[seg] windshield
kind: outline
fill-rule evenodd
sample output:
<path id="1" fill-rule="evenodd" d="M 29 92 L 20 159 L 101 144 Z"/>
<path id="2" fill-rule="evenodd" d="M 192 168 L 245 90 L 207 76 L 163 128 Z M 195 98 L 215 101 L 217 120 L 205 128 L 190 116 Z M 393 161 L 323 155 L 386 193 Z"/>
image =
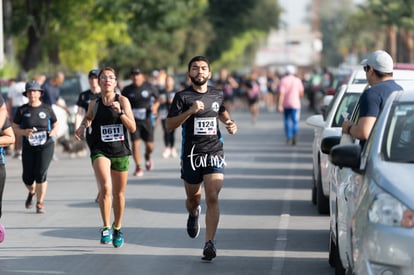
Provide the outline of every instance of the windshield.
<path id="1" fill-rule="evenodd" d="M 398 105 L 394 107 L 389 118 L 387 128 L 390 129 L 386 132 L 385 145 L 385 150 L 384 154 L 389 161 L 404 162 L 409 162 L 414 163 L 414 102 L 412 103 L 407 103 Z"/>
<path id="2" fill-rule="evenodd" d="M 358 100 L 361 95 L 361 93 L 345 93 L 336 111 L 331 127 L 342 127 L 342 124 L 344 120 L 344 119 L 345 114 L 348 119 L 349 119 L 355 107 Z"/>

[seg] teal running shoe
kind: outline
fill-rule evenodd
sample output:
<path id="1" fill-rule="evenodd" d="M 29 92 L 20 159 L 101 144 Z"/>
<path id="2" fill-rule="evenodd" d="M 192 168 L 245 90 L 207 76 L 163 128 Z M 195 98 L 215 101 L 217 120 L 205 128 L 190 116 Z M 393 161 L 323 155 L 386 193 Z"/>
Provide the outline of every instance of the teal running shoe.
<path id="1" fill-rule="evenodd" d="M 109 244 L 112 240 L 112 229 L 107 227 L 105 227 L 101 229 L 101 236 L 100 243 L 103 244 Z"/>
<path id="2" fill-rule="evenodd" d="M 114 228 L 113 233 L 113 239 L 112 243 L 115 248 L 118 248 L 123 246 L 124 242 L 123 234 L 121 230 L 115 230 Z"/>

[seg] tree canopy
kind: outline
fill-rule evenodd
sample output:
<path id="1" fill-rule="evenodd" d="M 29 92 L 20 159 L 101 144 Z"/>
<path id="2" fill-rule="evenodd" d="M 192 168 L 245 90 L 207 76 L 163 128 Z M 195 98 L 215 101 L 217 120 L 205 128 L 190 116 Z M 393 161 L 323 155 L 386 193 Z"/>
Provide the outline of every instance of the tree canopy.
<path id="1" fill-rule="evenodd" d="M 215 63 L 231 66 L 239 66 L 241 60 L 246 63 L 252 62 L 252 50 L 258 43 L 258 36 L 265 35 L 273 28 L 277 28 L 281 10 L 276 1 L 268 0 L 145 0 L 138 1 L 122 0 L 113 1 L 105 0 L 46 0 L 38 1 L 16 0 L 4 0 L 6 7 L 4 17 L 11 20 L 5 31 L 5 38 L 12 47 L 6 48 L 7 62 L 16 62 L 23 71 L 39 70 L 49 72 L 58 68 L 67 71 L 86 71 L 99 66 L 112 66 L 122 73 L 126 73 L 132 67 L 138 67 L 147 72 L 159 68 L 165 68 L 171 70 L 179 70 L 184 68 L 190 57 L 201 54 L 207 55 Z"/>

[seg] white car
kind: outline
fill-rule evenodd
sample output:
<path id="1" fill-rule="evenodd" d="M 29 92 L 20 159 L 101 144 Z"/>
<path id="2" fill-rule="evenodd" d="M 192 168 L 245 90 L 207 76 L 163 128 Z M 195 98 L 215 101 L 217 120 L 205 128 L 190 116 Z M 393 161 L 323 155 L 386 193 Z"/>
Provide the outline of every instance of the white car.
<path id="1" fill-rule="evenodd" d="M 346 246 L 349 264 L 342 270 L 337 270 L 336 274 L 393 274 L 403 275 L 414 274 L 414 212 L 414 189 L 412 185 L 414 164 L 414 92 L 396 92 L 389 97 L 362 152 L 359 144 L 340 145 L 333 147 L 330 151 L 330 160 L 339 167 L 344 167 L 349 173 L 346 177 L 347 182 L 340 184 L 348 186 L 345 194 L 348 202 L 347 206 L 351 208 L 346 233 L 349 239 Z M 324 150 L 334 145 L 333 139 L 324 140 L 322 146 Z"/>
<path id="2" fill-rule="evenodd" d="M 345 116 L 348 117 L 352 112 L 360 96 L 367 84 L 352 84 L 341 86 L 332 99 L 327 109 L 325 117 L 321 114 L 310 116 L 306 121 L 306 123 L 314 128 L 313 149 L 313 177 L 312 198 L 312 202 L 315 203 L 320 214 L 329 214 L 330 210 L 329 203 L 329 194 L 330 190 L 328 177 L 329 165 L 330 165 L 327 154 L 322 153 L 320 146 L 323 138 L 330 136 L 341 136 L 341 126 Z"/>

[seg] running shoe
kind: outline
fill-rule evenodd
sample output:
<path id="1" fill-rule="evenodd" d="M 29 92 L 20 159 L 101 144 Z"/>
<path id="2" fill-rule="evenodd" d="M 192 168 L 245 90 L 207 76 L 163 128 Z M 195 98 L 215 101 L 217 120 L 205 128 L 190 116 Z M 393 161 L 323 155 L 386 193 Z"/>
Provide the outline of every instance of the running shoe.
<path id="1" fill-rule="evenodd" d="M 178 156 L 177 152 L 175 148 L 172 148 L 171 151 L 171 155 L 173 158 L 177 158 Z"/>
<path id="2" fill-rule="evenodd" d="M 162 156 L 164 159 L 168 158 L 171 154 L 171 149 L 167 147 L 168 148 L 164 148 L 162 155 Z"/>
<path id="3" fill-rule="evenodd" d="M 5 227 L 4 229 L 3 225 L 0 224 L 0 242 L 1 244 L 4 240 L 5 236 Z"/>
<path id="4" fill-rule="evenodd" d="M 103 244 L 109 244 L 112 240 L 112 229 L 108 227 L 105 227 L 101 229 L 101 236 L 100 243 Z"/>
<path id="5" fill-rule="evenodd" d="M 44 208 L 43 203 L 37 202 L 36 207 L 36 213 L 41 214 L 45 213 L 45 209 Z"/>
<path id="6" fill-rule="evenodd" d="M 149 160 L 146 160 L 145 164 L 146 168 L 147 171 L 151 171 L 153 167 L 153 163 L 151 158 L 147 159 Z"/>
<path id="7" fill-rule="evenodd" d="M 200 230 L 199 218 L 201 210 L 201 206 L 199 205 L 197 208 L 197 214 L 196 216 L 192 216 L 189 214 L 187 222 L 187 231 L 188 235 L 192 238 L 197 238 L 199 234 Z"/>
<path id="8" fill-rule="evenodd" d="M 120 230 L 113 229 L 113 240 L 112 242 L 114 247 L 117 248 L 122 247 L 124 242 L 123 234 L 121 230 L 119 229 Z"/>
<path id="9" fill-rule="evenodd" d="M 209 261 L 216 257 L 216 250 L 214 244 L 214 242 L 212 240 L 208 240 L 210 241 L 206 242 L 204 247 L 202 260 Z"/>
<path id="10" fill-rule="evenodd" d="M 25 205 L 26 209 L 29 209 L 33 207 L 33 197 L 35 194 L 34 192 L 33 194 L 29 192 L 27 198 L 25 202 Z"/>
<path id="11" fill-rule="evenodd" d="M 143 176 L 144 172 L 143 171 L 140 167 L 136 167 L 136 169 L 134 173 L 134 176 L 138 176 L 139 177 Z"/>

